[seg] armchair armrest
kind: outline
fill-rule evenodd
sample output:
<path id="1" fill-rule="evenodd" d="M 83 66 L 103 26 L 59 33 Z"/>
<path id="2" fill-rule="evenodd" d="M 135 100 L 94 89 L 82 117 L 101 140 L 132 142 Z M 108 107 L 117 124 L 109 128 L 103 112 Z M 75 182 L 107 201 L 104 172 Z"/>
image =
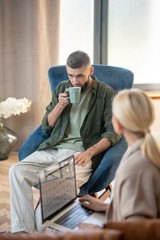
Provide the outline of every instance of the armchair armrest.
<path id="1" fill-rule="evenodd" d="M 123 136 L 122 136 L 120 140 L 117 144 L 112 147 L 109 148 L 104 155 L 98 167 L 95 171 L 91 176 L 88 182 L 83 185 L 80 190 L 80 194 L 79 195 L 91 194 L 102 190 L 108 186 L 114 178 L 116 170 L 117 169 L 123 155 L 127 149 L 128 146 Z"/>
<path id="2" fill-rule="evenodd" d="M 18 154 L 20 162 L 22 160 L 35 151 L 36 151 L 40 144 L 51 135 L 49 134 L 47 134 L 42 131 L 41 124 L 29 137 L 24 143 L 20 149 L 19 153 Z"/>

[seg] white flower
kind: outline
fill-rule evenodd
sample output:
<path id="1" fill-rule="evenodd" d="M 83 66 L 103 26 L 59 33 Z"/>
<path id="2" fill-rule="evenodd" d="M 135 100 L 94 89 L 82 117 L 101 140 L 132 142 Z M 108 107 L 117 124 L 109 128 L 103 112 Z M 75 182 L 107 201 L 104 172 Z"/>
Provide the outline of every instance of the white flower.
<path id="1" fill-rule="evenodd" d="M 6 119 L 14 115 L 21 115 L 19 114 L 24 113 L 30 110 L 30 108 L 32 101 L 25 98 L 21 99 L 18 99 L 10 97 L 8 98 L 4 101 L 0 102 L 0 118 L 2 117 Z"/>

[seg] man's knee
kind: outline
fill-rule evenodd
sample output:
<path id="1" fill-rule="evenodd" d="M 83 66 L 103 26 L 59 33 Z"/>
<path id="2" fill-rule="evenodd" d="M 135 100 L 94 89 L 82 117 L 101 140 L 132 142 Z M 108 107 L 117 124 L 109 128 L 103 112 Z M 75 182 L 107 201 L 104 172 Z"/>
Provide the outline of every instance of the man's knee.
<path id="1" fill-rule="evenodd" d="M 20 175 L 19 174 L 21 171 L 20 165 L 21 164 L 18 163 L 14 164 L 14 165 L 10 167 L 9 172 L 9 179 L 10 179 L 16 175 Z"/>

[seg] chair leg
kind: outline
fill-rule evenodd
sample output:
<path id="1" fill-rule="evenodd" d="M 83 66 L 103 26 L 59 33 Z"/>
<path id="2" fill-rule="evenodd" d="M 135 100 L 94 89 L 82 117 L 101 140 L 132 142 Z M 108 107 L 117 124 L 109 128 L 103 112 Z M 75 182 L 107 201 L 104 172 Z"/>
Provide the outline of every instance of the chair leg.
<path id="1" fill-rule="evenodd" d="M 94 194 L 88 194 L 91 196 L 97 198 L 97 193 L 92 193 Z"/>
<path id="2" fill-rule="evenodd" d="M 101 190 L 103 191 L 99 193 L 95 193 L 95 197 L 101 200 L 101 201 L 105 201 L 109 196 L 110 198 L 112 187 L 112 185 L 110 184 L 103 190 Z"/>

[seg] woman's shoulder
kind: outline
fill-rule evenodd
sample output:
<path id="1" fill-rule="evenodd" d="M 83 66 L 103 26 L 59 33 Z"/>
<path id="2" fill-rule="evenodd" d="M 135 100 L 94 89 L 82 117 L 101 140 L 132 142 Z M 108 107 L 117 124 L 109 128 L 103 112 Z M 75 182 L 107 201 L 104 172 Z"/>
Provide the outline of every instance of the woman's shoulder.
<path id="1" fill-rule="evenodd" d="M 124 163 L 122 164 L 120 169 L 119 169 L 121 173 L 120 174 L 124 173 L 124 175 L 128 175 L 130 176 L 131 174 L 136 176 L 139 173 L 146 175 L 151 174 L 156 175 L 159 179 L 160 181 L 160 171 L 149 158 L 142 153 L 141 149 L 137 149 L 137 150 L 133 152 L 128 156 L 127 155 L 127 159 L 124 159 Z"/>

